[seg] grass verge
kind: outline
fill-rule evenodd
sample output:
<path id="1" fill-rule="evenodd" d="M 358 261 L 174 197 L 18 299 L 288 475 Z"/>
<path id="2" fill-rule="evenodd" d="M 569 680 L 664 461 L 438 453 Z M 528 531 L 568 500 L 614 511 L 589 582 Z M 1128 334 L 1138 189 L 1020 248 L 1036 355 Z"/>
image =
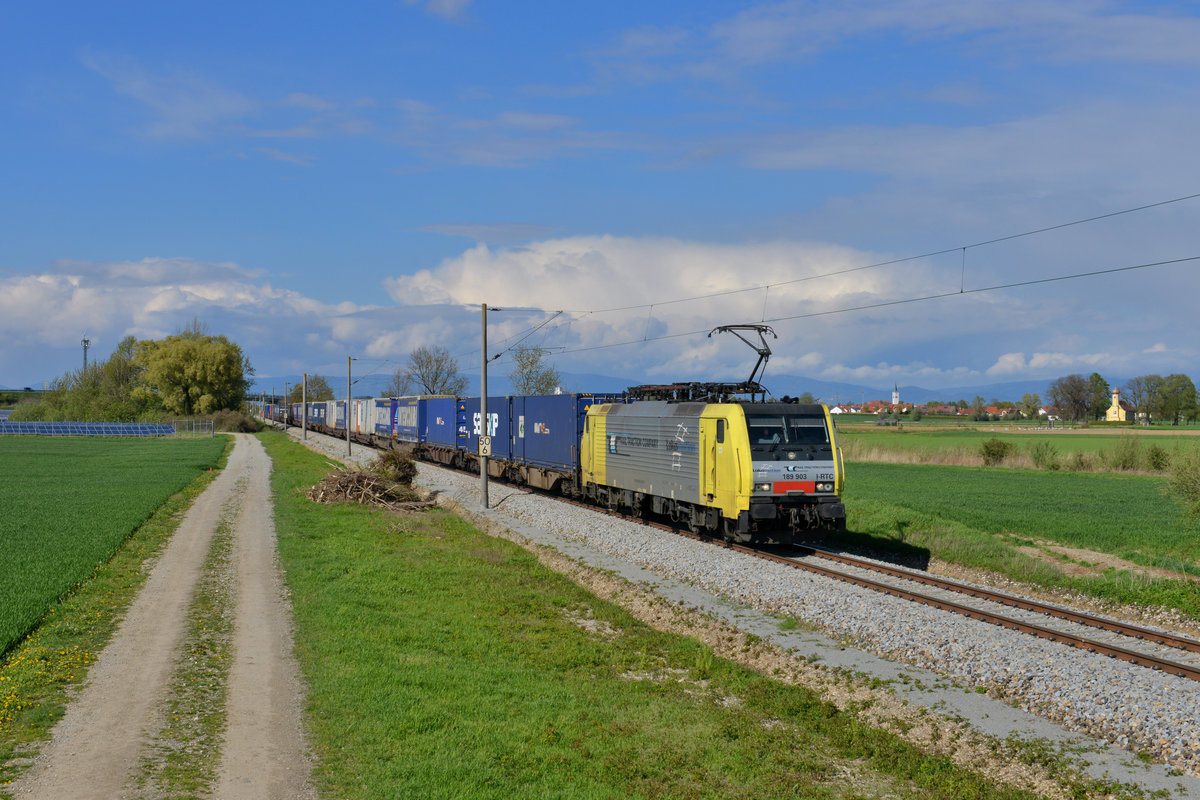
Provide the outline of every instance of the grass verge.
<path id="1" fill-rule="evenodd" d="M 219 767 L 226 720 L 227 679 L 231 665 L 235 596 L 234 566 L 231 560 L 233 526 L 237 508 L 227 508 L 214 535 L 188 614 L 189 624 L 167 693 L 161 723 L 143 757 L 136 793 L 133 799 L 170 797 L 174 800 L 197 800 L 208 797 Z"/>
<path id="2" fill-rule="evenodd" d="M 310 686 L 308 717 L 318 758 L 318 778 L 324 795 L 341 798 L 424 797 L 654 797 L 975 798 L 1028 797 L 859 721 L 805 688 L 782 684 L 720 658 L 696 639 L 657 632 L 539 563 L 534 555 L 507 541 L 488 536 L 442 510 L 401 516 L 357 506 L 317 506 L 302 495 L 328 470 L 324 459 L 275 433 L 260 434 L 272 458 L 277 535 L 296 620 L 298 656 Z"/>
<path id="3" fill-rule="evenodd" d="M 994 571 L 1017 581 L 1077 592 L 1121 603 L 1173 608 L 1194 617 L 1200 617 L 1200 590 L 1185 576 L 1200 574 L 1200 550 L 1193 527 L 1161 493 L 1162 479 L 1142 476 L 1053 473 L 1035 471 L 916 465 L 867 464 L 852 463 L 846 496 L 849 533 L 838 536 L 841 541 L 916 557 L 931 557 L 969 567 Z M 1137 564 L 1180 572 L 1179 579 L 1149 577 L 1111 569 L 1093 576 L 1076 576 L 1022 552 L 1017 547 L 1046 540 L 1070 547 L 1108 553 Z"/>
<path id="4" fill-rule="evenodd" d="M 5 787 L 27 766 L 29 757 L 61 717 L 71 689 L 83 682 L 91 664 L 115 631 L 123 614 L 147 578 L 146 561 L 156 555 L 174 532 L 190 505 L 218 473 L 202 472 L 183 489 L 170 497 L 122 542 L 114 554 L 50 608 L 34 629 L 0 660 L 0 796 L 8 797 Z M 233 440 L 223 436 L 223 449 L 216 468 L 223 468 Z"/>

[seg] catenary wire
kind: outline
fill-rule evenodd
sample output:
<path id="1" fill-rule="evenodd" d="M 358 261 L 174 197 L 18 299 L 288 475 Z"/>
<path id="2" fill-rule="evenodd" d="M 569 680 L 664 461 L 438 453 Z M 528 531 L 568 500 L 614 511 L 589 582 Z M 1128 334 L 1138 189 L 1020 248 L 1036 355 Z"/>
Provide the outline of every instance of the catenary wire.
<path id="1" fill-rule="evenodd" d="M 1147 263 L 1102 269 L 1045 278 L 1027 280 L 965 290 L 961 288 L 956 290 L 821 311 L 775 317 L 765 320 L 765 322 L 777 322 L 818 317 L 915 303 L 958 296 L 1032 286 L 1040 284 L 1085 278 L 1199 261 L 1200 255 Z M 556 356 L 661 341 L 709 333 L 711 326 L 700 329 L 663 335 L 655 337 L 634 339 L 619 342 L 572 348 L 557 348 Z"/>
<path id="2" fill-rule="evenodd" d="M 873 263 L 839 269 L 824 273 L 767 284 L 725 290 L 687 297 L 592 310 L 569 310 L 562 313 L 577 314 L 600 314 L 677 304 L 762 290 L 884 267 L 959 252 L 963 254 L 965 275 L 965 255 L 968 250 L 1125 215 L 1200 198 L 1200 192 L 1188 195 L 1075 220 L 981 241 Z M 553 313 L 549 310 L 533 308 L 524 310 Z"/>

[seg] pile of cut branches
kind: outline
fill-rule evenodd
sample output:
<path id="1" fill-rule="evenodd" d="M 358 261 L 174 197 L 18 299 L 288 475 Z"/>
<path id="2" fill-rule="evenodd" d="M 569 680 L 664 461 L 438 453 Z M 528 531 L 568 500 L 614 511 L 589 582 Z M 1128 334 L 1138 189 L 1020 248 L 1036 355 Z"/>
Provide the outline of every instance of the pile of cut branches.
<path id="1" fill-rule="evenodd" d="M 410 511 L 427 509 L 435 505 L 432 501 L 424 501 L 411 486 L 393 480 L 376 468 L 360 469 L 343 469 L 334 470 L 307 491 L 309 500 L 320 503 L 354 502 L 359 504 L 379 506 L 398 511 Z"/>
<path id="2" fill-rule="evenodd" d="M 382 451 L 367 469 L 391 481 L 410 486 L 415 478 L 417 473 L 416 464 L 408 453 L 402 450 L 394 448 Z"/>

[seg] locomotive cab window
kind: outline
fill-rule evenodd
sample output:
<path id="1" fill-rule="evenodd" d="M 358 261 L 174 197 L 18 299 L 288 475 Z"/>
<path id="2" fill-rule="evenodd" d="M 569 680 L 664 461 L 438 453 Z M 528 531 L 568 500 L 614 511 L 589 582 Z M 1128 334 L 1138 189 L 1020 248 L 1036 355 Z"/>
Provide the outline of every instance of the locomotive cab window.
<path id="1" fill-rule="evenodd" d="M 747 423 L 751 445 L 829 446 L 829 436 L 823 417 L 780 414 L 747 414 Z"/>
<path id="2" fill-rule="evenodd" d="M 725 420 L 719 418 L 716 422 L 716 443 L 724 443 L 725 439 Z"/>
<path id="3" fill-rule="evenodd" d="M 809 417 L 787 417 L 789 442 L 796 444 L 823 445 L 829 445 L 828 431 L 825 426 L 824 419 Z"/>

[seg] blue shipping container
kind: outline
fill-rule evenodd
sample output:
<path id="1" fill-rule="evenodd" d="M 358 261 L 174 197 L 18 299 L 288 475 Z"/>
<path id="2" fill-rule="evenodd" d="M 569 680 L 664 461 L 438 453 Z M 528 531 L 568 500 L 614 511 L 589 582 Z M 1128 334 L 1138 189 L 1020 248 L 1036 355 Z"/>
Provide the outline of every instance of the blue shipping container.
<path id="1" fill-rule="evenodd" d="M 534 466 L 572 471 L 578 467 L 578 448 L 587 412 L 594 403 L 624 402 L 621 395 L 587 393 L 520 397 L 512 397 L 512 418 L 516 434 L 513 456 L 514 460 Z"/>
<path id="2" fill-rule="evenodd" d="M 457 424 L 456 399 L 452 397 L 420 399 L 420 403 L 424 409 L 424 419 L 418 421 L 422 425 L 421 442 L 451 448 L 459 448 Z"/>
<path id="3" fill-rule="evenodd" d="M 487 402 L 487 411 L 489 419 L 488 431 L 492 438 L 491 458 L 511 460 L 515 435 L 511 422 L 511 405 L 509 397 L 495 397 L 489 396 Z M 461 446 L 469 453 L 478 453 L 478 440 L 483 427 L 480 415 L 480 405 L 479 398 L 460 398 L 458 402 L 458 415 Z"/>

